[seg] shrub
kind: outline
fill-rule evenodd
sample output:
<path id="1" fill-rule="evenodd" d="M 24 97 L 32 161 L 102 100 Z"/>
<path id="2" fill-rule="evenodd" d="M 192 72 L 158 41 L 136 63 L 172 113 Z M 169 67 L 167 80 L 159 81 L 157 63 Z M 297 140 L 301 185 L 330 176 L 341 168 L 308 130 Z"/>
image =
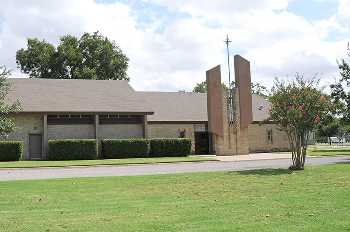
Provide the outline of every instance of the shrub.
<path id="1" fill-rule="evenodd" d="M 20 160 L 23 154 L 23 142 L 19 141 L 0 141 L 0 161 L 16 161 Z"/>
<path id="2" fill-rule="evenodd" d="M 191 141 L 190 139 L 180 138 L 176 138 L 172 139 L 151 139 L 150 142 L 150 156 L 153 157 L 168 157 L 185 156 L 189 155 L 191 152 Z"/>
<path id="3" fill-rule="evenodd" d="M 113 159 L 124 158 L 137 158 L 148 157 L 149 151 L 149 141 L 145 139 L 109 139 L 107 140 L 102 140 L 102 152 L 103 158 Z"/>
<path id="4" fill-rule="evenodd" d="M 97 145 L 96 140 L 92 139 L 83 139 L 79 140 L 72 139 L 68 140 L 50 140 L 49 142 L 49 146 L 48 159 L 51 160 L 81 160 L 96 159 L 97 157 Z"/>

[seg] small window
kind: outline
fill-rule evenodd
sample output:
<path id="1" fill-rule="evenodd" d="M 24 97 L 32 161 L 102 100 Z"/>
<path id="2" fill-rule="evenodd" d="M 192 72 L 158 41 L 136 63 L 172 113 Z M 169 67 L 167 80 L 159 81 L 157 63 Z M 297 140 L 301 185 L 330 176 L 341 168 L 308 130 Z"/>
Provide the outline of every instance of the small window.
<path id="1" fill-rule="evenodd" d="M 86 117 L 83 116 L 85 115 L 76 114 L 70 115 L 66 114 L 68 115 L 48 115 L 47 120 L 49 125 L 55 125 L 74 124 L 91 124 L 94 122 L 93 117 L 93 115 L 86 115 Z"/>
<path id="2" fill-rule="evenodd" d="M 127 115 L 119 115 L 119 118 L 129 118 L 131 116 Z"/>
<path id="3" fill-rule="evenodd" d="M 267 136 L 268 142 L 272 144 L 273 142 L 273 133 L 272 129 L 271 129 L 267 131 Z"/>
<path id="4" fill-rule="evenodd" d="M 58 117 L 58 115 L 48 115 L 47 118 L 50 119 L 57 119 Z"/>

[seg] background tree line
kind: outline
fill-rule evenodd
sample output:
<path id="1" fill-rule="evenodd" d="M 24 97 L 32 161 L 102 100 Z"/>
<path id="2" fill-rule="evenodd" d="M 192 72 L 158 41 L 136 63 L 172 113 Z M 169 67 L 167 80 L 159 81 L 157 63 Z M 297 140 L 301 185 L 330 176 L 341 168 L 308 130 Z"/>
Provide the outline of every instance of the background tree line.
<path id="1" fill-rule="evenodd" d="M 36 38 L 28 38 L 27 44 L 27 48 L 18 50 L 16 56 L 16 62 L 21 71 L 29 75 L 30 78 L 68 79 L 86 79 L 129 80 L 127 75 L 128 59 L 119 47 L 112 41 L 96 32 L 92 34 L 85 33 L 79 38 L 71 35 L 67 35 L 60 38 L 59 43 L 57 47 L 50 43 Z"/>

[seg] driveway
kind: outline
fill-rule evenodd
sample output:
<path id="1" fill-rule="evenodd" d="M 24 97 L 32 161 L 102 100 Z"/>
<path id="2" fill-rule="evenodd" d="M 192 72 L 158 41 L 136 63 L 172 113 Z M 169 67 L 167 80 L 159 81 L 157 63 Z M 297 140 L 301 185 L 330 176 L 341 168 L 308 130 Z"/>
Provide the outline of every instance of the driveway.
<path id="1" fill-rule="evenodd" d="M 210 161 L 190 163 L 181 163 L 134 165 L 110 166 L 77 167 L 53 168 L 22 168 L 0 169 L 0 181 L 21 180 L 44 179 L 66 178 L 85 177 L 121 176 L 155 175 L 160 174 L 190 173 L 199 172 L 232 171 L 252 170 L 256 169 L 279 168 L 288 168 L 291 163 L 291 159 L 276 159 L 274 160 L 237 161 L 229 161 L 225 162 L 219 161 Z M 307 162 L 306 165 L 322 165 L 340 163 L 350 163 L 350 157 L 343 156 L 341 157 L 307 158 Z"/>

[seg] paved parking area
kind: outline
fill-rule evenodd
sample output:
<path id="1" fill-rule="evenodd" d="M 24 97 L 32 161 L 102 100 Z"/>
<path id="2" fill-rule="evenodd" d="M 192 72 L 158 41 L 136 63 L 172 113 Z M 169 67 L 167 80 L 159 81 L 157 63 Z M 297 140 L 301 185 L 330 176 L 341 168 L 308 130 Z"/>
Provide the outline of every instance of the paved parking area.
<path id="1" fill-rule="evenodd" d="M 221 162 L 223 161 L 212 161 L 188 163 L 167 163 L 159 164 L 137 165 L 104 166 L 82 167 L 49 168 L 22 168 L 0 169 L 0 181 L 22 180 L 43 179 L 68 178 L 85 177 L 119 176 L 155 175 L 160 174 L 190 173 L 199 172 L 230 171 L 236 171 L 260 169 L 273 168 L 288 168 L 291 163 L 290 159 L 272 159 L 267 160 L 255 160 L 233 161 Z M 311 158 L 307 158 L 307 165 L 322 165 L 340 163 L 350 163 L 350 156 L 344 156 L 342 157 L 333 157 Z"/>

